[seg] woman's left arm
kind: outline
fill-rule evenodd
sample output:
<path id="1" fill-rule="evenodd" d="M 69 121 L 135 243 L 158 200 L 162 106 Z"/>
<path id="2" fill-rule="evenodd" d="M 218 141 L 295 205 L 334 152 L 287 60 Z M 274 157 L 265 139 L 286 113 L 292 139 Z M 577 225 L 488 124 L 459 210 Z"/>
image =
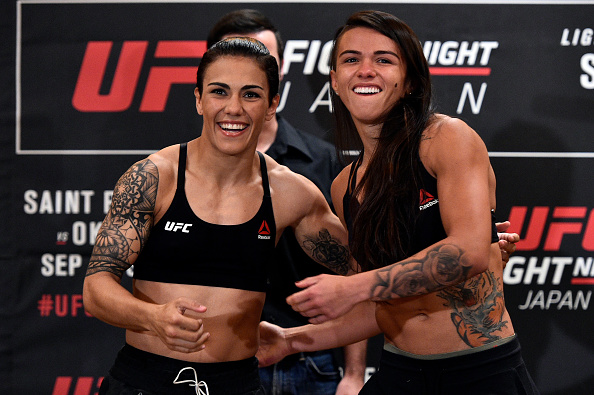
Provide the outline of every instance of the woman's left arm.
<path id="1" fill-rule="evenodd" d="M 289 297 L 288 301 L 295 310 L 310 318 L 310 322 L 319 323 L 342 315 L 358 302 L 365 300 L 379 301 L 427 294 L 459 283 L 486 270 L 494 255 L 491 246 L 491 208 L 495 208 L 495 179 L 486 148 L 479 136 L 462 121 L 449 118 L 439 120 L 437 125 L 427 133 L 420 152 L 424 165 L 437 179 L 440 214 L 447 237 L 410 257 L 386 267 L 344 278 L 322 275 L 306 279 L 296 284 L 306 289 Z"/>

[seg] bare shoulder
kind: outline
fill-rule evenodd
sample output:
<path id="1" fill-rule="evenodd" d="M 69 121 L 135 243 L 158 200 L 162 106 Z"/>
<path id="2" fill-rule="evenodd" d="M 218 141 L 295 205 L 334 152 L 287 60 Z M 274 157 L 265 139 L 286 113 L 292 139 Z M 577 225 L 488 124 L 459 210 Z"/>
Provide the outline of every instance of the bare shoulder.
<path id="1" fill-rule="evenodd" d="M 165 179 L 165 178 L 173 176 L 177 174 L 177 167 L 179 159 L 179 143 L 162 149 L 148 156 L 146 159 L 152 162 L 158 170 L 161 178 Z"/>
<path id="2" fill-rule="evenodd" d="M 287 167 L 279 164 L 271 158 L 266 155 L 266 160 L 275 215 L 286 218 L 288 222 L 292 222 L 316 209 L 330 210 L 325 198 L 322 193 L 316 185 L 306 177 L 292 171 Z"/>
<path id="3" fill-rule="evenodd" d="M 467 161 L 481 158 L 483 159 L 488 158 L 488 154 L 485 144 L 477 132 L 470 127 L 467 123 L 460 119 L 438 114 L 424 132 L 420 147 L 420 157 L 428 170 L 433 168 L 443 162 L 462 164 Z"/>
<path id="4" fill-rule="evenodd" d="M 266 161 L 271 187 L 279 192 L 280 191 L 291 191 L 291 193 L 297 194 L 301 191 L 305 194 L 314 193 L 319 190 L 315 184 L 308 179 L 306 177 L 292 171 L 288 167 L 279 164 L 273 159 L 266 155 Z"/>
<path id="5" fill-rule="evenodd" d="M 165 148 L 150 155 L 146 158 L 135 163 L 127 172 L 129 180 L 135 184 L 138 191 L 142 191 L 142 196 L 147 202 L 150 201 L 156 221 L 160 218 L 165 208 L 168 207 L 177 187 L 177 171 L 179 159 L 179 143 Z"/>
<path id="6" fill-rule="evenodd" d="M 478 135 L 467 123 L 460 119 L 441 114 L 437 114 L 426 129 L 423 132 L 423 141 L 430 140 L 446 141 L 449 140 L 475 138 L 480 138 Z"/>

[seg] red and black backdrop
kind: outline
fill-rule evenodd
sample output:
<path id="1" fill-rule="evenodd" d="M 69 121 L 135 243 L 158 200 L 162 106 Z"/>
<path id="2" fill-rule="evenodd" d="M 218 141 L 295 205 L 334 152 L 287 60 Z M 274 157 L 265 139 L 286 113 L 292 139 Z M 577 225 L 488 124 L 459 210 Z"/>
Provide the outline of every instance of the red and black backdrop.
<path id="1" fill-rule="evenodd" d="M 590 394 L 594 389 L 594 259 L 594 134 L 594 1 L 538 2 L 278 2 L 36 1 L 3 1 L 1 6 L 0 86 L 0 384 L 2 394 L 93 395 L 123 342 L 123 330 L 109 326 L 85 314 L 81 299 L 83 278 L 98 227 L 106 212 L 116 180 L 132 163 L 165 146 L 195 138 L 202 124 L 195 111 L 193 93 L 196 67 L 204 51 L 208 29 L 224 13 L 239 8 L 258 8 L 276 22 L 286 42 L 281 114 L 299 128 L 333 141 L 328 94 L 328 58 L 332 33 L 354 10 L 379 9 L 398 15 L 417 32 L 430 64 L 439 111 L 466 120 L 486 142 L 498 180 L 498 219 L 510 219 L 523 238 L 505 271 L 507 305 L 523 347 L 525 360 L 542 394 Z M 376 368 L 380 345 L 373 342 L 369 352 L 369 373 Z"/>

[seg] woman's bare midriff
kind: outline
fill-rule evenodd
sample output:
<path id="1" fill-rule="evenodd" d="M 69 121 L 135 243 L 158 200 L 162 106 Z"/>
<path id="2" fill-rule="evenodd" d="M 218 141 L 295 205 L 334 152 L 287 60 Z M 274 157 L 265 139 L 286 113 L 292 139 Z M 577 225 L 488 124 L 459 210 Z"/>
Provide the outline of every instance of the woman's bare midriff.
<path id="1" fill-rule="evenodd" d="M 254 356 L 258 348 L 258 327 L 266 293 L 235 289 L 194 285 L 160 283 L 147 281 L 135 280 L 134 285 L 134 293 L 136 297 L 146 301 L 158 304 L 166 303 L 181 297 L 192 299 L 207 307 L 207 312 L 200 314 L 186 310 L 185 315 L 202 319 L 205 332 L 209 332 L 210 336 L 206 342 L 203 350 L 191 353 L 184 353 L 170 350 L 155 334 L 144 332 L 126 331 L 126 342 L 139 349 L 167 357 L 188 361 L 206 363 L 241 360 Z"/>
<path id="2" fill-rule="evenodd" d="M 393 300 L 388 302 L 379 302 L 376 306 L 376 319 L 387 340 L 400 349 L 415 354 L 423 355 L 447 353 L 477 347 L 513 335 L 514 331 L 509 314 L 505 307 L 503 296 L 503 286 L 501 262 L 496 262 L 491 269 L 459 285 L 426 295 Z"/>

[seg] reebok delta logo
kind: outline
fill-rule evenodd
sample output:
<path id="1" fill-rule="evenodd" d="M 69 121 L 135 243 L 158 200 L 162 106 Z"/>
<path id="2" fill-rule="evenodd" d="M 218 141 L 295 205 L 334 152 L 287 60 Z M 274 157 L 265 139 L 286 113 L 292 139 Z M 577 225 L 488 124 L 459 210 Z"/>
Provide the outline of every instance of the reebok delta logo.
<path id="1" fill-rule="evenodd" d="M 271 233 L 268 225 L 266 221 L 264 220 L 262 223 L 258 232 L 258 239 L 269 240 L 270 240 L 271 236 L 270 235 Z"/>
<path id="2" fill-rule="evenodd" d="M 438 203 L 438 199 L 423 189 L 421 189 L 420 192 L 420 204 L 419 208 L 421 211 L 426 209 Z"/>

